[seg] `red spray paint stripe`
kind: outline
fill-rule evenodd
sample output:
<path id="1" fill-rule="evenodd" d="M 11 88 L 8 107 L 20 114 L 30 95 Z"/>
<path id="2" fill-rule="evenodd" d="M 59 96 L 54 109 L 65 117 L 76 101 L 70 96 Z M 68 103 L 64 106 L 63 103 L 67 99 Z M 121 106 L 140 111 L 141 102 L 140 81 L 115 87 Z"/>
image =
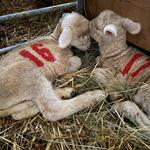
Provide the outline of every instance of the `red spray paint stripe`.
<path id="1" fill-rule="evenodd" d="M 144 55 L 142 53 L 138 53 L 136 54 L 135 54 L 127 64 L 125 67 L 122 72 L 123 76 L 128 73 L 131 68 L 136 61 L 141 57 Z"/>
<path id="2" fill-rule="evenodd" d="M 132 76 L 133 78 L 137 76 L 141 71 L 149 67 L 150 67 L 150 62 L 149 62 L 145 64 L 140 67 L 135 71 L 131 74 L 131 78 Z"/>
<path id="3" fill-rule="evenodd" d="M 35 51 L 43 58 L 47 61 L 52 62 L 54 62 L 56 60 L 53 55 L 50 51 L 49 49 L 42 47 L 44 45 L 42 43 L 39 43 L 31 45 L 31 48 Z"/>
<path id="4" fill-rule="evenodd" d="M 20 50 L 20 55 L 21 55 L 26 58 L 27 58 L 32 61 L 39 67 L 43 67 L 44 65 L 44 63 L 42 62 L 36 57 L 32 54 L 26 50 L 22 50 L 21 52 Z"/>

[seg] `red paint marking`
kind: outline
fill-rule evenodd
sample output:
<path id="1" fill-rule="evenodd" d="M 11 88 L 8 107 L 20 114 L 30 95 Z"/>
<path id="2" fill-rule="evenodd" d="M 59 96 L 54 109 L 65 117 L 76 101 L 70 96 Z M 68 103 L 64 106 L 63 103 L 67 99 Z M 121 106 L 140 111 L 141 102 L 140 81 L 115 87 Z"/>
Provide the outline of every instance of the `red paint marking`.
<path id="1" fill-rule="evenodd" d="M 41 57 L 50 62 L 54 62 L 56 60 L 53 55 L 50 51 L 49 49 L 42 47 L 44 45 L 42 43 L 39 43 L 31 45 L 31 48 L 38 53 Z"/>
<path id="2" fill-rule="evenodd" d="M 135 71 L 131 73 L 131 77 L 133 77 L 133 78 L 138 75 L 141 71 L 149 67 L 150 67 L 150 63 L 150 59 L 145 59 L 149 61 L 149 62 L 146 63 L 140 67 Z"/>
<path id="3" fill-rule="evenodd" d="M 131 68 L 136 61 L 141 57 L 144 55 L 142 53 L 138 53 L 136 54 L 135 54 L 127 64 L 125 67 L 122 72 L 123 76 L 128 73 Z"/>
<path id="4" fill-rule="evenodd" d="M 20 50 L 20 55 L 26 58 L 27 58 L 32 61 L 39 67 L 43 67 L 44 65 L 44 63 L 42 62 L 36 57 L 32 54 L 26 50 L 22 50 L 21 52 Z"/>

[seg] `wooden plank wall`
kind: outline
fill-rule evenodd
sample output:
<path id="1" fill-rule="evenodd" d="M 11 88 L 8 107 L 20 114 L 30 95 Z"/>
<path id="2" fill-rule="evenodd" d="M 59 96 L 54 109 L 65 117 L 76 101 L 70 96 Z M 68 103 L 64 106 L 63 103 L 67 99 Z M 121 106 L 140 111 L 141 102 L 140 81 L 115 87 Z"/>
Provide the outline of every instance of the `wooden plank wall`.
<path id="1" fill-rule="evenodd" d="M 150 0 L 85 0 L 85 7 L 86 13 L 85 11 L 86 16 L 90 19 L 92 19 L 97 16 L 100 12 L 106 9 L 110 9 L 114 11 L 120 15 L 126 17 L 133 19 L 133 20 L 141 23 L 142 25 L 142 30 L 140 34 L 136 35 L 128 35 L 128 41 L 150 52 Z"/>

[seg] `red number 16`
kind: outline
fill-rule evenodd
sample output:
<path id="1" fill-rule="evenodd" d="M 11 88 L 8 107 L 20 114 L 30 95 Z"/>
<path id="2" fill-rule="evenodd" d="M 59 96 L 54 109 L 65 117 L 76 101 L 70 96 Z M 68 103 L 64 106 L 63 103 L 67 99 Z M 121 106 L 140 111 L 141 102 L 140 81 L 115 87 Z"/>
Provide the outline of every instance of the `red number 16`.
<path id="1" fill-rule="evenodd" d="M 49 49 L 42 47 L 45 46 L 41 43 L 35 43 L 37 44 L 32 44 L 31 46 L 32 50 L 33 50 L 39 54 L 42 58 L 49 62 L 54 62 L 56 60 L 53 55 L 50 51 Z M 32 61 L 39 67 L 43 67 L 44 65 L 44 63 L 31 53 L 28 51 L 24 49 L 25 50 L 20 51 L 20 55 L 26 58 L 27 58 Z"/>

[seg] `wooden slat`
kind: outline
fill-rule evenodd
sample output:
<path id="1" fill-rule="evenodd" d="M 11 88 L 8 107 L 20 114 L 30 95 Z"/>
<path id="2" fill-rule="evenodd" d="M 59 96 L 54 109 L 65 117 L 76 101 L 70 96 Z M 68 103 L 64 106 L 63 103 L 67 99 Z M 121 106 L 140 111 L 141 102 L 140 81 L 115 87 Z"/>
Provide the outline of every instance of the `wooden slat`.
<path id="1" fill-rule="evenodd" d="M 97 16 L 100 12 L 106 9 L 110 9 L 122 16 L 127 17 L 141 23 L 142 27 L 142 31 L 137 35 L 128 35 L 128 41 L 136 45 L 149 51 L 150 51 L 150 0 L 108 0 L 110 1 L 104 0 L 85 0 L 86 6 L 86 16 L 90 19 L 92 19 Z"/>

